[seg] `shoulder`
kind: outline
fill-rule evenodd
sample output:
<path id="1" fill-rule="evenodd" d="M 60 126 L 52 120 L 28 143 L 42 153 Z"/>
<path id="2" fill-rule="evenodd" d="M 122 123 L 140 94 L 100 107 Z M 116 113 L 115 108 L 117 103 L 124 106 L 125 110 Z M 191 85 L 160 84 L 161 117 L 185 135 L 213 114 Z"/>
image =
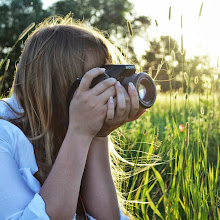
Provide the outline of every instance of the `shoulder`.
<path id="1" fill-rule="evenodd" d="M 9 106 L 7 104 L 8 98 L 4 99 L 0 99 L 0 116 L 2 116 L 2 117 L 7 119 L 8 117 L 7 118 L 8 114 L 9 110 L 10 112 Z"/>
<path id="2" fill-rule="evenodd" d="M 30 168 L 32 174 L 36 172 L 37 172 L 38 168 L 36 162 L 33 145 L 31 143 L 22 131 L 22 130 L 13 124 L 3 119 L 0 119 L 0 153 L 5 152 L 9 153 L 14 160 L 15 160 L 17 164 L 19 169 L 26 168 Z"/>
<path id="3" fill-rule="evenodd" d="M 11 123 L 6 120 L 2 119 L 0 119 L 0 142 L 1 152 L 3 149 L 1 148 L 4 148 L 4 150 L 13 155 L 14 155 L 16 144 L 20 138 L 21 139 L 24 135 L 25 136 L 21 130 L 18 127 Z M 19 137 L 20 136 L 22 137 Z"/>
<path id="4" fill-rule="evenodd" d="M 25 154 L 31 152 L 29 153 L 33 153 L 33 147 L 29 140 L 28 139 L 22 131 L 22 130 L 13 124 L 4 119 L 0 119 L 0 152 L 2 151 L 6 151 L 12 155 L 14 157 L 19 154 L 19 155 L 23 153 Z"/>
<path id="5" fill-rule="evenodd" d="M 22 131 L 22 130 L 13 124 L 3 119 L 0 119 L 0 168 L 3 168 L 0 172 L 6 170 L 6 171 L 10 168 L 10 164 L 12 164 L 12 161 L 16 163 L 16 168 L 20 172 L 17 174 L 22 176 L 28 186 L 35 192 L 39 192 L 40 186 L 39 182 L 34 178 L 33 174 L 37 172 L 38 168 L 35 157 L 34 152 L 33 146 L 31 143 Z"/>
<path id="6" fill-rule="evenodd" d="M 7 142 L 7 143 L 11 144 L 13 140 L 13 138 L 15 135 L 20 129 L 13 124 L 7 121 L 8 120 L 0 119 L 0 140 L 3 141 Z"/>
<path id="7" fill-rule="evenodd" d="M 13 119 L 18 117 L 20 116 L 16 113 L 23 113 L 23 110 L 20 105 L 15 95 L 13 94 L 10 98 L 6 98 L 0 99 L 0 116 L 7 120 L 9 119 Z"/>

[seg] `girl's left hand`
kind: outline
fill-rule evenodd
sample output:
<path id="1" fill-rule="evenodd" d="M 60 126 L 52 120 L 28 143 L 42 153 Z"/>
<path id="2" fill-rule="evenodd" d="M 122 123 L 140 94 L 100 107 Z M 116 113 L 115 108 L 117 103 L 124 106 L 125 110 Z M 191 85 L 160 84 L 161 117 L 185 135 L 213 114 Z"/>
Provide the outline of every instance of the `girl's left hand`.
<path id="1" fill-rule="evenodd" d="M 134 83 L 129 83 L 128 90 L 128 94 L 125 89 L 120 83 L 121 82 L 117 82 L 115 85 L 116 93 L 116 100 L 113 100 L 112 96 L 108 101 L 108 107 L 107 114 L 105 122 L 100 130 L 96 136 L 99 137 L 103 137 L 109 135 L 112 131 L 121 126 L 127 122 L 129 122 L 137 119 L 147 110 L 143 109 L 139 110 L 139 102 L 138 95 L 136 89 L 133 84 Z M 116 104 L 116 109 L 115 107 Z"/>

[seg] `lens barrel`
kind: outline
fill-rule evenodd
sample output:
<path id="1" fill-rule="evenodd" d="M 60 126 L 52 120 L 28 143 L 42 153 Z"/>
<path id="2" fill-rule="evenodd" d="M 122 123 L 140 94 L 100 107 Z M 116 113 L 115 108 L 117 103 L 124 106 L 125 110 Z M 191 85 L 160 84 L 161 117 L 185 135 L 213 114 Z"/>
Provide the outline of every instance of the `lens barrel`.
<path id="1" fill-rule="evenodd" d="M 121 83 L 127 90 L 129 82 L 132 82 L 134 85 L 137 91 L 139 99 L 140 106 L 145 109 L 148 108 L 150 108 L 154 103 L 156 99 L 156 87 L 154 82 L 152 78 L 147 73 L 141 72 L 143 73 L 136 73 L 129 77 L 125 77 L 123 81 Z"/>

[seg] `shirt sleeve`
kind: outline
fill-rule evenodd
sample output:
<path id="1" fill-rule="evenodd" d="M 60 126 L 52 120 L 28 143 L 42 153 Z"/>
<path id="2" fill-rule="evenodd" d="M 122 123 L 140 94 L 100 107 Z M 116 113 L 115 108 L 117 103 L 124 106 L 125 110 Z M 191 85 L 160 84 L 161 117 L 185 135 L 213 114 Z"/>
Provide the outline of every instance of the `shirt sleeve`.
<path id="1" fill-rule="evenodd" d="M 124 215 L 119 205 L 120 216 L 120 220 L 129 220 L 128 216 Z"/>
<path id="2" fill-rule="evenodd" d="M 0 219 L 5 220 L 20 220 L 18 219 L 26 220 L 39 219 L 44 220 L 48 220 L 49 218 L 45 210 L 45 204 L 43 200 L 39 194 L 34 192 L 28 187 L 21 174 L 15 161 L 12 156 L 7 149 L 10 149 L 9 143 L 1 139 L 0 140 Z"/>
<path id="3" fill-rule="evenodd" d="M 129 218 L 127 216 L 122 213 L 120 206 L 119 205 L 120 216 L 120 220 L 129 220 Z M 87 216 L 89 220 L 96 220 L 94 218 L 87 213 Z M 74 218 L 74 220 L 75 220 L 75 219 Z"/>

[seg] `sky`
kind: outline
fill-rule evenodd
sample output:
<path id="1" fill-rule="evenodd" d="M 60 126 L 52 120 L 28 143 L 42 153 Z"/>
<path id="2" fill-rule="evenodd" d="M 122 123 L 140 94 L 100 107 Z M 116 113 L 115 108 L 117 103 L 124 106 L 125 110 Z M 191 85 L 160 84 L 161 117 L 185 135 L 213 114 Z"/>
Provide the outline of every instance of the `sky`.
<path id="1" fill-rule="evenodd" d="M 134 11 L 138 16 L 143 15 L 148 16 L 152 22 L 151 28 L 147 29 L 149 39 L 157 38 L 162 35 L 169 35 L 177 41 L 181 46 L 181 33 L 183 36 L 183 44 L 187 57 L 192 57 L 190 56 L 209 54 L 212 66 L 216 66 L 218 57 L 220 54 L 220 30 L 218 24 L 220 21 L 220 15 L 219 11 L 220 7 L 220 0 L 130 0 L 134 5 Z M 142 39 L 137 39 L 135 42 L 136 52 L 141 55 L 147 49 L 147 45 Z M 46 8 L 57 0 L 43 0 L 44 6 Z M 203 5 L 201 15 L 199 17 L 200 10 L 202 3 Z M 169 8 L 171 7 L 170 21 L 169 18 Z M 182 29 L 181 26 L 181 14 L 182 16 Z M 155 19 L 157 21 L 158 27 L 156 24 Z"/>

